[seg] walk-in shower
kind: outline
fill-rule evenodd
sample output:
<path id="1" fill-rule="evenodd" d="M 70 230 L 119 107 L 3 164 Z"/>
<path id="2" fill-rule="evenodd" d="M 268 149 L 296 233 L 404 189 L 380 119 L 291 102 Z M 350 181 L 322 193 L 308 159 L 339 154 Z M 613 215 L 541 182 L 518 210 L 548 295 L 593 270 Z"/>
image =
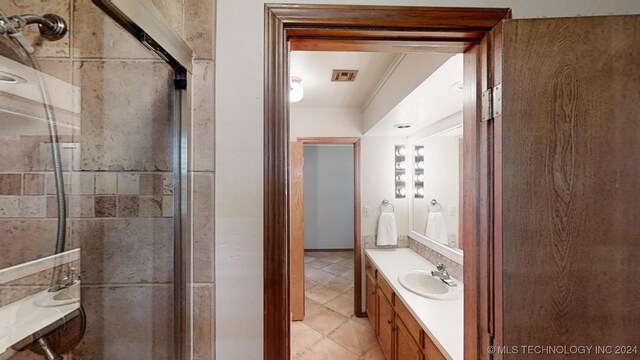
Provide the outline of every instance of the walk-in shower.
<path id="1" fill-rule="evenodd" d="M 187 359 L 189 350 L 186 279 L 188 272 L 182 255 L 189 253 L 183 242 L 186 182 L 186 126 L 182 121 L 185 89 L 193 53 L 149 1 L 133 2 L 114 0 L 81 0 L 20 3 L 2 2 L 0 12 L 0 360 L 153 359 Z"/>
<path id="2" fill-rule="evenodd" d="M 67 24 L 63 18 L 54 14 L 46 14 L 42 16 L 28 14 L 8 16 L 0 8 L 0 36 L 4 36 L 14 41 L 28 59 L 38 78 L 38 87 L 43 106 L 49 134 L 56 194 L 57 212 L 57 226 L 55 246 L 55 255 L 65 252 L 66 232 L 66 206 L 63 175 L 57 127 L 54 109 L 50 102 L 48 91 L 45 81 L 41 75 L 42 70 L 38 60 L 34 54 L 35 50 L 21 30 L 31 25 L 38 26 L 41 37 L 49 41 L 56 41 L 62 39 L 67 32 Z M 45 334 L 41 334 L 37 332 L 34 336 L 35 340 L 32 348 L 36 352 L 42 354 L 47 360 L 63 360 L 49 342 Z M 49 293 L 57 293 L 74 285 L 76 279 L 70 277 L 70 274 L 62 275 L 60 265 L 54 269 Z M 81 305 L 79 311 L 81 319 L 81 329 L 76 344 L 80 341 L 86 325 L 86 318 Z M 68 301 L 73 298 L 67 297 Z"/>

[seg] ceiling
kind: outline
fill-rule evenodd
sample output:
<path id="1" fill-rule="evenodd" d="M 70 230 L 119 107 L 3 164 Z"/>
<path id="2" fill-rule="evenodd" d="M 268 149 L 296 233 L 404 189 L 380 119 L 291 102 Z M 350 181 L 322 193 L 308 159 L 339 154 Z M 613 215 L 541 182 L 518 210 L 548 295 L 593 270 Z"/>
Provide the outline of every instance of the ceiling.
<path id="1" fill-rule="evenodd" d="M 455 85 L 461 86 L 463 79 L 463 54 L 457 54 L 448 60 L 427 78 L 368 131 L 366 135 L 377 136 L 408 136 L 437 122 L 461 111 L 463 104 L 463 91 Z M 393 126 L 401 123 L 412 123 L 413 127 L 406 129 L 397 129 Z M 459 118 L 461 123 L 462 117 L 460 112 Z"/>
<path id="2" fill-rule="evenodd" d="M 420 72 L 415 66 L 419 67 L 436 59 L 442 59 L 442 54 L 427 53 L 411 54 L 412 61 L 405 54 L 360 52 L 305 52 L 297 51 L 291 53 L 290 76 L 301 77 L 304 90 L 304 97 L 300 102 L 289 104 L 295 108 L 314 108 L 357 109 L 362 112 L 372 103 L 382 101 L 388 103 L 391 110 L 385 110 L 386 114 L 381 113 L 373 126 L 365 134 L 369 136 L 392 136 L 409 137 L 444 119 L 446 123 L 462 123 L 463 91 L 459 88 L 463 80 L 463 54 L 452 55 L 448 60 L 440 60 L 442 64 L 426 72 Z M 359 70 L 355 82 L 331 82 L 332 69 L 351 70 Z M 378 100 L 381 88 L 387 88 L 409 95 L 392 100 L 390 95 Z M 394 126 L 401 123 L 412 123 L 412 127 L 405 129 L 398 129 Z"/>
<path id="3" fill-rule="evenodd" d="M 291 107 L 306 108 L 355 108 L 360 109 L 378 84 L 380 80 L 393 62 L 397 54 L 393 53 L 349 52 L 323 52 L 295 51 L 291 53 L 290 65 L 290 76 L 301 78 L 304 91 L 304 98 L 299 103 L 291 103 Z M 331 78 L 333 69 L 350 70 L 359 70 L 355 82 L 332 82 Z"/>

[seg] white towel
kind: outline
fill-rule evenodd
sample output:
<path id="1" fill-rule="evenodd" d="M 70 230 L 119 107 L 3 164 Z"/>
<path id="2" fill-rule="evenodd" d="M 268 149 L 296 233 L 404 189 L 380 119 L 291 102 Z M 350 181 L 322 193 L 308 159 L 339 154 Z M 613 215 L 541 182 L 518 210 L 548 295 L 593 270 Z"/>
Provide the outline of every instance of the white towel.
<path id="1" fill-rule="evenodd" d="M 380 216 L 378 222 L 377 241 L 377 245 L 380 246 L 397 245 L 397 228 L 396 221 L 395 217 L 393 213 L 387 213 L 383 212 Z"/>
<path id="2" fill-rule="evenodd" d="M 448 244 L 448 236 L 446 226 L 446 222 L 442 212 L 429 212 L 428 215 L 427 223 L 425 232 L 425 236 L 433 240 L 446 245 Z"/>

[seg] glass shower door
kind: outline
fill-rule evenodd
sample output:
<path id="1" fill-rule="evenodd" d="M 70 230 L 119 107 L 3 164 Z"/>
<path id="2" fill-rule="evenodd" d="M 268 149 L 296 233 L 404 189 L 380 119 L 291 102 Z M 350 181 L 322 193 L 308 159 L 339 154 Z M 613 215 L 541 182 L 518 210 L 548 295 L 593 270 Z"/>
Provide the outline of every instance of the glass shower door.
<path id="1" fill-rule="evenodd" d="M 2 359 L 43 359 L 47 349 L 35 342 L 43 338 L 53 353 L 59 353 L 66 359 L 176 359 L 174 252 L 176 214 L 174 206 L 178 192 L 175 172 L 177 135 L 174 82 L 175 74 L 173 68 L 109 18 L 89 0 L 74 1 L 28 2 L 28 7 L 4 1 L 0 9 L 5 16 L 56 13 L 66 21 L 69 29 L 65 36 L 55 41 L 44 40 L 36 27 L 26 26 L 20 30 L 34 50 L 33 56 L 43 70 L 38 72 L 14 38 L 0 34 L 0 250 L 0 319 L 4 308 L 19 305 L 19 311 L 13 313 L 11 327 L 0 321 L 0 353 Z M 73 296 L 63 296 L 70 311 L 45 327 L 37 322 L 43 319 L 26 316 L 48 307 L 60 312 L 61 303 L 34 304 L 29 297 L 41 293 L 57 295 L 70 289 L 77 290 Z M 55 119 L 63 180 L 57 183 L 45 102 L 39 92 L 40 84 L 44 84 Z M 63 191 L 65 203 L 64 245 L 63 252 L 56 248 L 59 196 Z M 22 326 L 35 331 L 24 338 L 15 331 Z M 15 82 L 9 79 L 13 74 L 22 79 Z"/>

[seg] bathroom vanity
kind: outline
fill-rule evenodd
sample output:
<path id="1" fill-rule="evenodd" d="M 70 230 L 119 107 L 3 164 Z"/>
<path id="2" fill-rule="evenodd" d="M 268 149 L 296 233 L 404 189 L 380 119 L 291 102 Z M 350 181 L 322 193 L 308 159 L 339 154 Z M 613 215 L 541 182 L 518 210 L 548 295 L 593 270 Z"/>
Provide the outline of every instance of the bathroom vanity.
<path id="1" fill-rule="evenodd" d="M 405 273 L 415 270 L 436 271 L 436 266 L 411 250 L 404 248 L 396 249 L 365 249 L 366 311 L 387 360 L 463 360 L 463 284 L 454 279 L 457 286 L 451 288 L 452 296 L 445 300 L 424 297 L 408 290 L 400 284 L 399 278 Z"/>

